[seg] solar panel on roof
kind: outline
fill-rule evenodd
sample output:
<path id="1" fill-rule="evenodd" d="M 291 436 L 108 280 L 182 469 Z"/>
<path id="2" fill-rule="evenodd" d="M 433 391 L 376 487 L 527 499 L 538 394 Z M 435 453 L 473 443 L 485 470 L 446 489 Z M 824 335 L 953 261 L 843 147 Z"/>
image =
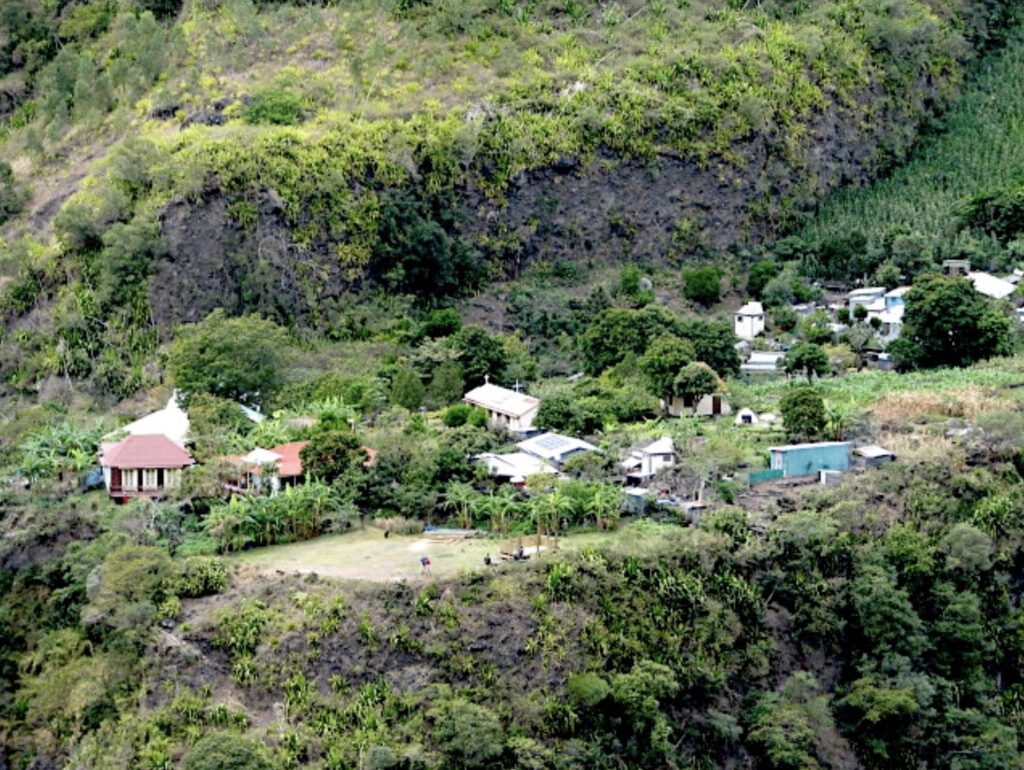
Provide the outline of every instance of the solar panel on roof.
<path id="1" fill-rule="evenodd" d="M 569 443 L 562 437 L 554 435 L 541 437 L 537 441 L 537 445 L 542 448 L 548 450 L 555 450 Z"/>

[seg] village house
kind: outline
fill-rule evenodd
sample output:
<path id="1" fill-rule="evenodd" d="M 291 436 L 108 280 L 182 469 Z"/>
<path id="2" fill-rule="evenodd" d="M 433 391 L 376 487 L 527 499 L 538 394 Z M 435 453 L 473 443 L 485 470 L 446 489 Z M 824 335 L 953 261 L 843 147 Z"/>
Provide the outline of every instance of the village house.
<path id="1" fill-rule="evenodd" d="M 670 416 L 677 417 L 687 414 L 693 414 L 699 416 L 708 416 L 729 415 L 733 412 L 723 392 L 724 384 L 721 380 L 705 362 L 699 361 L 695 364 L 706 368 L 714 374 L 717 382 L 716 392 L 702 396 L 696 403 L 689 399 L 679 396 L 672 396 L 669 400 L 662 399 L 660 403 L 662 410 Z"/>
<path id="2" fill-rule="evenodd" d="M 228 484 L 229 490 L 241 492 L 256 491 L 269 484 L 270 493 L 275 494 L 282 489 L 304 483 L 305 473 L 300 452 L 310 443 L 307 439 L 278 445 L 268 449 L 257 447 L 244 456 L 230 456 L 221 459 L 238 467 L 238 477 Z M 363 447 L 368 457 L 363 467 L 371 467 L 376 463 L 377 451 L 369 447 Z"/>
<path id="3" fill-rule="evenodd" d="M 502 428 L 514 433 L 529 433 L 533 428 L 533 423 L 540 405 L 539 399 L 488 382 L 464 394 L 463 402 L 486 410 L 491 428 Z"/>
<path id="4" fill-rule="evenodd" d="M 785 373 L 781 363 L 785 356 L 785 352 L 779 351 L 753 351 L 747 361 L 740 366 L 741 373 L 749 375 L 762 375 L 777 376 Z"/>
<path id="5" fill-rule="evenodd" d="M 970 271 L 970 264 L 969 260 L 951 259 L 947 259 L 942 262 L 941 269 L 942 274 L 949 277 L 962 276 L 967 276 Z"/>
<path id="6" fill-rule="evenodd" d="M 487 467 L 489 475 L 499 482 L 510 483 L 521 488 L 530 476 L 543 475 L 557 475 L 557 469 L 542 459 L 523 451 L 504 454 L 492 453 L 483 453 L 473 458 Z"/>
<path id="7" fill-rule="evenodd" d="M 519 442 L 515 445 L 522 451 L 546 462 L 559 471 L 570 458 L 582 453 L 597 451 L 597 447 L 581 439 L 548 432 Z"/>
<path id="8" fill-rule="evenodd" d="M 850 453 L 852 445 L 848 442 L 816 442 L 769 447 L 771 471 L 782 471 L 782 478 L 788 478 L 816 475 L 823 471 L 843 471 L 848 469 L 850 464 Z"/>
<path id="9" fill-rule="evenodd" d="M 675 449 L 671 437 L 665 436 L 648 445 L 632 451 L 627 459 L 620 464 L 625 471 L 628 484 L 645 484 L 660 471 L 675 464 Z"/>
<path id="10" fill-rule="evenodd" d="M 765 328 L 765 312 L 761 302 L 751 301 L 742 306 L 734 316 L 734 330 L 736 337 L 742 340 L 752 340 L 763 332 Z"/>
<path id="11" fill-rule="evenodd" d="M 875 302 L 883 298 L 886 293 L 885 287 L 864 287 L 866 288 L 855 289 L 847 294 L 847 303 L 851 314 L 857 306 L 862 306 L 868 309 Z"/>
<path id="12" fill-rule="evenodd" d="M 128 436 L 120 441 L 103 443 L 100 449 L 100 462 L 105 486 L 111 498 L 120 502 L 136 497 L 157 498 L 180 485 L 182 470 L 193 465 L 194 461 L 190 454 L 180 445 L 165 435 L 155 434 L 138 434 Z"/>
<path id="13" fill-rule="evenodd" d="M 483 464 L 487 467 L 489 475 L 497 480 L 522 486 L 530 476 L 550 474 L 558 476 L 563 465 L 572 457 L 585 452 L 597 451 L 597 447 L 583 440 L 549 432 L 521 441 L 516 445 L 519 451 L 508 453 L 483 453 L 475 456 L 474 460 Z"/>
<path id="14" fill-rule="evenodd" d="M 944 260 L 942 264 L 942 274 L 951 277 L 967 277 L 972 283 L 976 291 L 991 299 L 1002 299 L 1013 293 L 1020 278 L 1015 271 L 1009 280 L 1003 279 L 982 271 L 972 271 L 969 260 Z"/>
<path id="15" fill-rule="evenodd" d="M 972 282 L 976 291 L 985 296 L 991 299 L 1002 299 L 1007 297 L 1014 292 L 1016 286 L 1010 282 L 985 272 L 976 271 L 967 273 L 967 276 Z"/>

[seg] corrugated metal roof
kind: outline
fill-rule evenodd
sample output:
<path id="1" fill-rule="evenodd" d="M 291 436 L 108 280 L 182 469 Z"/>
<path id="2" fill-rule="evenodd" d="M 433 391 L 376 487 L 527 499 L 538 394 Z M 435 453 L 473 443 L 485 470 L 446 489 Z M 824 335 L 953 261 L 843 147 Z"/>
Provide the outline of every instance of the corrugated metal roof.
<path id="1" fill-rule="evenodd" d="M 303 472 L 303 468 L 300 456 L 301 451 L 310 441 L 296 441 L 273 447 L 269 451 L 274 454 L 280 456 L 280 461 L 278 465 L 278 476 L 284 478 L 301 476 Z"/>
<path id="2" fill-rule="evenodd" d="M 539 406 L 540 400 L 522 393 L 488 383 L 466 393 L 463 400 L 471 404 L 480 406 L 488 410 L 515 417 L 521 417 Z"/>
<path id="3" fill-rule="evenodd" d="M 798 444 L 769 447 L 768 452 L 783 452 L 800 450 L 812 448 L 825 448 L 845 446 L 847 447 L 851 446 L 850 442 L 811 442 Z"/>

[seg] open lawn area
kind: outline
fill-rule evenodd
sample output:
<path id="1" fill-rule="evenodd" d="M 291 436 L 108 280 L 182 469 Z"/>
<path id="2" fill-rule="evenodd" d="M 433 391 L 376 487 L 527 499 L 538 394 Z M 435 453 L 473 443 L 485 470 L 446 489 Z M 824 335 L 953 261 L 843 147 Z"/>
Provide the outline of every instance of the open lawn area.
<path id="1" fill-rule="evenodd" d="M 312 540 L 251 550 L 227 558 L 227 562 L 249 566 L 258 570 L 309 573 L 335 578 L 377 581 L 419 580 L 421 576 L 420 557 L 426 554 L 432 561 L 432 578 L 453 578 L 465 572 L 484 568 L 484 556 L 489 553 L 496 563 L 491 569 L 516 569 L 522 565 L 513 561 L 502 563 L 498 560 L 503 539 L 489 537 L 469 538 L 452 543 L 432 541 L 423 536 L 383 535 L 383 530 L 374 526 L 348 533 L 324 536 Z M 604 546 L 626 540 L 650 544 L 668 533 L 678 533 L 682 528 L 671 525 L 655 525 L 645 521 L 641 526 L 628 526 L 613 532 L 593 532 L 569 535 L 558 538 L 559 552 L 563 553 Z M 533 536 L 524 536 L 523 544 L 528 554 L 532 552 Z M 546 558 L 550 555 L 545 551 L 539 558 Z M 530 562 L 538 557 L 531 555 Z"/>

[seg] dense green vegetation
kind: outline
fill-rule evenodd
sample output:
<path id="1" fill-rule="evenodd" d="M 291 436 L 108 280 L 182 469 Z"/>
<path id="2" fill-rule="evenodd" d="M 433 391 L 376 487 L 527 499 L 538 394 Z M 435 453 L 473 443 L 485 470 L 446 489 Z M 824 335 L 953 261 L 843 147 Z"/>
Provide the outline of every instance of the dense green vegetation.
<path id="1" fill-rule="evenodd" d="M 1013 266 L 1020 257 L 1020 221 L 1005 216 L 1019 186 L 1024 162 L 1021 137 L 1024 133 L 1024 116 L 1020 62 L 1024 52 L 1024 40 L 1016 33 L 1004 49 L 981 64 L 962 100 L 935 125 L 936 133 L 926 138 L 906 165 L 895 169 L 890 177 L 865 189 L 841 191 L 824 203 L 800 235 L 809 243 L 824 243 L 841 252 L 848 244 L 858 261 L 851 273 L 869 275 L 888 262 L 904 273 L 946 258 L 967 258 L 978 268 Z"/>
<path id="2" fill-rule="evenodd" d="M 967 257 L 978 268 L 1009 270 L 1023 254 L 1019 99 L 1022 42 L 1013 1 L 855 0 L 594 3 L 589 0 L 311 3 L 183 0 L 0 2 L 0 662 L 0 768 L 99 770 L 453 770 L 934 768 L 948 770 L 1023 768 L 1021 589 L 1024 539 L 1023 366 L 1007 303 L 988 303 L 966 282 L 932 275 L 940 258 Z M 352 584 L 258 568 L 239 551 L 270 553 L 355 537 L 420 535 L 425 523 L 480 529 L 495 556 L 525 537 L 603 537 L 599 546 L 495 565 L 436 581 L 414 562 L 440 541 L 407 539 L 411 572 Z M 194 467 L 161 499 L 114 506 L 91 471 L 108 432 L 167 399 L 174 387 L 189 410 Z M 542 397 L 535 426 L 585 438 L 598 448 L 518 486 L 496 483 L 473 456 L 515 449 L 462 394 L 489 380 Z M 853 439 L 895 447 L 899 463 L 843 478 L 842 486 L 752 485 L 772 446 L 788 441 Z M 789 304 L 825 299 L 822 282 L 867 278 L 889 287 L 908 282 L 905 338 L 889 347 L 903 372 L 853 372 L 882 347 L 866 311 L 798 315 Z M 789 346 L 783 368 L 800 380 L 744 381 L 729 316 L 744 292 L 769 307 L 770 332 Z M 618 198 L 678 197 L 678 220 L 645 222 L 614 207 L 597 239 L 560 210 L 557 196 L 598 200 L 603 179 Z M 624 457 L 667 436 L 679 455 L 643 497 L 623 493 Z M 741 428 L 728 419 L 666 418 L 660 400 L 687 411 L 709 393 L 784 419 Z M 272 495 L 271 469 L 245 466 L 248 451 L 299 441 L 306 480 Z M 879 169 L 892 174 L 878 186 L 833 197 L 806 223 L 798 214 L 845 178 L 865 179 Z M 669 235 L 656 255 L 633 257 L 645 229 Z M 715 190 L 722 207 L 659 186 Z M 896 167 L 924 122 L 928 130 L 907 167 Z M 938 122 L 973 66 L 965 99 Z M 549 247 L 556 235 L 574 243 L 571 258 Z M 804 223 L 797 236 L 761 242 Z"/>
<path id="3" fill-rule="evenodd" d="M 0 71 L 10 83 L 11 113 L 1 154 L 45 181 L 49 160 L 81 152 L 87 133 L 106 141 L 127 132 L 68 201 L 53 201 L 55 242 L 16 238 L 0 246 L 0 272 L 11 278 L 0 292 L 0 308 L 8 322 L 36 311 L 48 322 L 5 337 L 0 372 L 4 381 L 24 390 L 51 375 L 91 380 L 97 388 L 122 397 L 148 384 L 147 367 L 159 342 L 170 334 L 154 318 L 199 320 L 212 306 L 195 315 L 159 293 L 170 282 L 195 292 L 195 301 L 231 291 L 232 312 L 253 311 L 336 338 L 359 335 L 350 294 L 370 287 L 413 298 L 421 306 L 443 305 L 504 274 L 513 273 L 534 256 L 519 233 L 471 221 L 466 199 L 501 210 L 527 171 L 560 165 L 614 169 L 622 160 L 641 160 L 656 168 L 662 157 L 680 157 L 739 178 L 749 170 L 746 143 L 763 140 L 769 161 L 745 186 L 757 191 L 744 206 L 751 227 L 774 232 L 817 194 L 811 160 L 818 117 L 836 110 L 845 126 L 871 125 L 877 140 L 867 168 L 904 152 L 916 124 L 955 95 L 966 61 L 1000 38 L 1015 5 L 851 1 L 716 7 L 699 4 L 634 3 L 612 8 L 588 3 L 490 4 L 352 4 L 152 3 L 130 7 L 100 1 L 57 6 L 21 0 L 5 5 Z M 205 215 L 224 209 L 213 236 L 238 237 L 239 243 L 211 244 L 209 259 L 227 260 L 221 276 L 196 290 L 185 275 L 199 246 L 187 246 L 168 267 L 169 227 L 166 211 L 172 203 Z M 671 258 L 716 257 L 702 232 L 707 224 L 682 217 L 675 225 Z M 711 266 L 691 274 L 686 291 L 698 305 L 716 302 L 720 285 Z M 628 237 L 634 225 L 613 214 L 609 228 Z M 792 180 L 781 197 L 769 191 L 781 178 Z M 189 124 L 179 134 L 167 131 L 168 119 Z M 542 231 L 543 211 L 536 211 L 529 228 Z M 25 194 L 3 192 L 20 206 Z"/>
<path id="4" fill-rule="evenodd" d="M 745 760 L 766 768 L 907 767 L 962 768 L 965 751 L 977 769 L 1019 767 L 1019 568 L 1022 528 L 1017 457 L 987 438 L 928 459 L 908 460 L 831 489 L 796 493 L 765 516 L 723 506 L 694 528 L 632 524 L 610 545 L 572 557 L 546 557 L 537 565 L 470 575 L 445 585 L 346 588 L 327 582 L 277 578 L 254 594 L 242 575 L 215 604 L 186 599 L 228 589 L 216 561 L 169 558 L 168 517 L 143 506 L 62 514 L 89 521 L 95 536 L 52 561 L 11 574 L 0 591 L 0 620 L 4 626 L 0 732 L 10 762 L 32 757 L 59 767 L 66 747 L 74 747 L 73 766 L 95 768 L 151 766 L 224 769 L 242 757 L 256 767 L 346 767 L 373 757 L 373 767 L 646 768 L 667 763 L 705 767 Z M 161 641 L 158 620 L 189 648 L 168 648 L 148 666 L 143 660 Z M 591 518 L 608 506 L 581 488 Z M 501 642 L 487 643 L 483 628 L 501 628 Z M 9 496 L 5 510 L 19 512 L 24 504 Z M 495 501 L 492 515 L 501 518 L 509 507 Z M 464 504 L 452 488 L 453 514 Z"/>

